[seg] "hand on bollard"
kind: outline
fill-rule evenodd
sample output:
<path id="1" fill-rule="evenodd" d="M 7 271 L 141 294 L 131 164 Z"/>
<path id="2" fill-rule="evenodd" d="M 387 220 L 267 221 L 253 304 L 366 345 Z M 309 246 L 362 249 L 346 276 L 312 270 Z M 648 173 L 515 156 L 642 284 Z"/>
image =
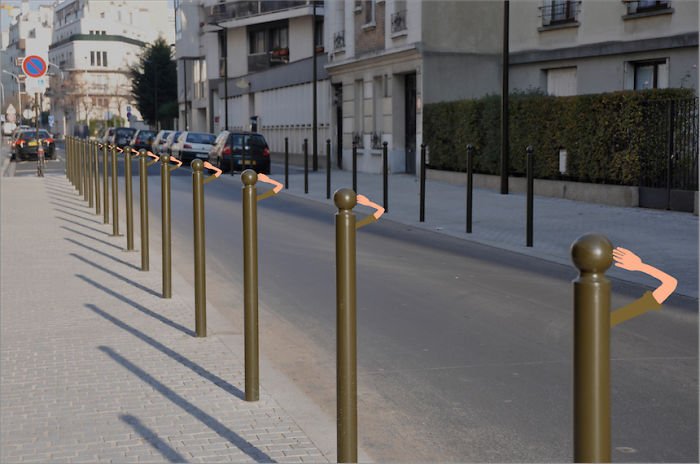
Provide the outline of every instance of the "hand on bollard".
<path id="1" fill-rule="evenodd" d="M 203 164 L 203 168 L 213 171 L 215 171 L 214 174 L 210 176 L 204 180 L 204 184 L 208 183 L 216 179 L 222 174 L 222 170 L 212 165 L 207 161 L 206 160 Z"/>
<path id="2" fill-rule="evenodd" d="M 671 276 L 643 262 L 641 258 L 632 252 L 621 247 L 617 247 L 612 252 L 616 267 L 631 271 L 637 271 L 642 272 L 661 281 L 661 285 L 652 292 L 645 292 L 643 296 L 630 304 L 616 310 L 611 313 L 610 320 L 611 327 L 638 316 L 650 310 L 659 310 L 663 302 L 673 293 L 677 286 L 677 280 Z"/>
<path id="3" fill-rule="evenodd" d="M 366 217 L 356 223 L 356 230 L 372 222 L 375 222 L 384 214 L 385 210 L 383 207 L 373 202 L 363 195 L 357 195 L 356 198 L 358 204 L 370 207 L 376 210 L 373 214 Z"/>
<path id="4" fill-rule="evenodd" d="M 169 156 L 168 160 L 171 162 L 174 162 L 178 165 L 174 167 L 171 167 L 171 171 L 176 169 L 182 166 L 183 162 L 172 156 Z"/>
<path id="5" fill-rule="evenodd" d="M 280 183 L 271 178 L 264 174 L 257 174 L 257 180 L 274 185 L 275 186 L 272 190 L 268 190 L 268 191 L 262 194 L 257 196 L 257 201 L 263 200 L 277 194 L 284 186 Z"/>

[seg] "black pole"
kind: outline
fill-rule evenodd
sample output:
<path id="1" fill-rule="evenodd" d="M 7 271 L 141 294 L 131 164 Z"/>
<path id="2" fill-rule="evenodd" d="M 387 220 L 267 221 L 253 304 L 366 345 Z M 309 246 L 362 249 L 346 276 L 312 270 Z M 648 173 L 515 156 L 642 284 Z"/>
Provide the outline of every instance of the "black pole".
<path id="1" fill-rule="evenodd" d="M 354 190 L 357 194 L 357 145 L 354 141 L 352 144 L 352 176 L 353 192 Z"/>
<path id="2" fill-rule="evenodd" d="M 467 144 L 467 183 L 466 202 L 467 206 L 466 213 L 466 233 L 472 233 L 472 213 L 473 191 L 473 150 L 474 148 L 472 144 Z"/>
<path id="3" fill-rule="evenodd" d="M 671 193 L 672 171 L 672 161 L 674 149 L 675 103 L 672 99 L 668 107 L 668 145 L 666 183 L 666 210 L 671 210 Z"/>
<path id="4" fill-rule="evenodd" d="M 327 173 L 326 178 L 326 198 L 330 200 L 331 178 L 331 140 L 327 138 L 326 145 L 326 169 Z"/>
<path id="5" fill-rule="evenodd" d="M 388 212 L 388 142 L 383 142 L 383 206 L 386 212 Z"/>
<path id="6" fill-rule="evenodd" d="M 533 147 L 528 145 L 527 149 L 527 228 L 526 247 L 533 247 L 533 206 L 534 184 L 534 162 Z"/>
<path id="7" fill-rule="evenodd" d="M 308 194 L 308 138 L 307 140 L 305 137 L 303 146 L 304 156 L 304 184 L 305 194 Z"/>
<path id="8" fill-rule="evenodd" d="M 186 66 L 186 62 L 187 62 L 185 58 L 182 59 L 183 66 L 184 84 L 183 89 L 184 87 L 184 130 L 186 131 L 190 129 L 188 129 L 187 118 L 187 85 Z"/>
<path id="9" fill-rule="evenodd" d="M 317 71 L 316 67 L 317 65 L 316 42 L 317 26 L 316 21 L 317 17 L 316 10 L 316 1 L 313 1 L 313 30 L 312 49 L 313 53 L 312 57 L 313 75 L 313 132 L 312 136 L 313 144 L 313 170 L 315 173 L 318 169 L 318 159 L 317 140 L 318 136 L 317 131 Z"/>
<path id="10" fill-rule="evenodd" d="M 502 97 L 501 122 L 501 194 L 508 194 L 509 190 L 508 180 L 509 164 L 509 0 L 504 0 L 503 31 L 502 71 Z"/>
<path id="11" fill-rule="evenodd" d="M 224 92 L 225 120 L 225 130 L 229 130 L 229 123 L 228 100 L 228 54 L 227 35 L 227 31 L 225 28 L 222 32 L 223 38 L 224 65 Z"/>
<path id="12" fill-rule="evenodd" d="M 288 141 L 288 137 L 285 137 L 285 189 L 288 189 L 289 181 L 288 182 L 289 170 L 289 154 Z"/>
<path id="13" fill-rule="evenodd" d="M 425 144 L 421 144 L 420 163 L 421 163 L 420 170 L 420 201 L 419 222 L 425 222 L 425 187 L 426 165 L 426 159 Z"/>

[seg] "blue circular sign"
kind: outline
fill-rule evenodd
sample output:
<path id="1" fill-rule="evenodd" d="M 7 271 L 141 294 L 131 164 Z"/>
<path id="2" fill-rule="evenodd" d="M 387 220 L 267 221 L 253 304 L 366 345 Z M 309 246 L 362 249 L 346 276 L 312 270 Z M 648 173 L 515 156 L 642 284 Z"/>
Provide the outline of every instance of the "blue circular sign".
<path id="1" fill-rule="evenodd" d="M 47 65 L 43 58 L 37 55 L 32 55 L 25 57 L 22 63 L 22 69 L 26 75 L 33 78 L 37 78 L 41 77 L 46 73 L 47 69 Z"/>

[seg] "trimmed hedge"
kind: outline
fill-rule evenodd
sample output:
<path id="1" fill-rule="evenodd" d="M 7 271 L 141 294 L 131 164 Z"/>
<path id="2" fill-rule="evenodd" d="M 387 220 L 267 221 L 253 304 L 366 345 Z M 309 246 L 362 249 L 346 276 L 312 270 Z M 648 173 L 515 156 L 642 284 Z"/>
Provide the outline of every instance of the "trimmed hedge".
<path id="1" fill-rule="evenodd" d="M 661 147 L 658 142 L 666 137 L 658 136 L 665 124 L 660 124 L 658 106 L 654 102 L 694 98 L 693 89 L 661 89 L 642 91 L 630 91 L 566 97 L 555 97 L 536 92 L 511 94 L 509 101 L 510 121 L 510 176 L 525 176 L 526 146 L 533 145 L 535 158 L 535 177 L 545 179 L 562 179 L 598 183 L 638 185 L 640 178 L 640 153 L 657 153 Z M 429 104 L 424 106 L 423 125 L 424 141 L 429 148 L 431 168 L 464 172 L 466 168 L 466 146 L 470 143 L 475 145 L 474 172 L 489 174 L 500 174 L 500 116 L 501 100 L 499 95 L 490 95 L 479 99 Z M 563 177 L 559 172 L 559 150 L 561 146 L 567 150 L 567 174 Z"/>

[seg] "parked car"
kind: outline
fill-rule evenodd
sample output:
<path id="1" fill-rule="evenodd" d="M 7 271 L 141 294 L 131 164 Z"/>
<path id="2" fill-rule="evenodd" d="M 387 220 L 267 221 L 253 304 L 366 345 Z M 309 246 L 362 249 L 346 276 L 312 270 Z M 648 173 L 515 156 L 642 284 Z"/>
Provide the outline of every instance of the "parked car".
<path id="1" fill-rule="evenodd" d="M 230 171 L 232 163 L 234 171 L 240 171 L 249 167 L 259 173 L 270 174 L 270 152 L 269 147 L 263 135 L 258 133 L 248 132 L 235 132 L 223 131 L 217 138 L 216 143 L 209 154 L 209 161 L 216 166 L 225 171 Z"/>
<path id="2" fill-rule="evenodd" d="M 38 129 L 38 142 L 37 139 L 37 131 L 34 129 L 28 129 L 19 133 L 13 147 L 14 158 L 20 160 L 25 160 L 32 156 L 36 159 L 38 150 L 39 142 L 41 143 L 44 149 L 46 159 L 55 159 L 55 143 L 51 134 L 44 129 Z"/>
<path id="3" fill-rule="evenodd" d="M 138 150 L 143 149 L 147 150 L 151 150 L 151 147 L 156 135 L 156 132 L 151 130 L 141 130 L 137 130 L 129 144 L 133 149 Z"/>
<path id="4" fill-rule="evenodd" d="M 105 130 L 105 131 L 103 135 L 100 139 L 100 140 L 103 144 L 106 143 L 110 143 L 113 138 L 115 129 L 114 127 L 110 127 Z"/>
<path id="5" fill-rule="evenodd" d="M 151 151 L 155 154 L 160 154 L 165 153 L 164 149 L 165 143 L 166 145 L 167 137 L 174 131 L 168 130 L 160 130 L 155 137 L 152 143 L 151 147 Z"/>
<path id="6" fill-rule="evenodd" d="M 170 155 L 172 155 L 171 147 L 177 140 L 182 132 L 180 131 L 174 131 L 169 134 L 166 139 L 166 142 L 163 144 L 162 153 Z"/>
<path id="7" fill-rule="evenodd" d="M 180 135 L 177 140 L 170 148 L 173 156 L 184 163 L 188 163 L 195 159 L 200 158 L 205 160 L 209 158 L 209 153 L 216 139 L 214 135 L 210 133 L 184 131 Z"/>
<path id="8" fill-rule="evenodd" d="M 118 146 L 120 148 L 129 145 L 137 129 L 132 128 L 122 127 L 115 128 L 112 136 L 108 138 L 108 143 Z"/>

